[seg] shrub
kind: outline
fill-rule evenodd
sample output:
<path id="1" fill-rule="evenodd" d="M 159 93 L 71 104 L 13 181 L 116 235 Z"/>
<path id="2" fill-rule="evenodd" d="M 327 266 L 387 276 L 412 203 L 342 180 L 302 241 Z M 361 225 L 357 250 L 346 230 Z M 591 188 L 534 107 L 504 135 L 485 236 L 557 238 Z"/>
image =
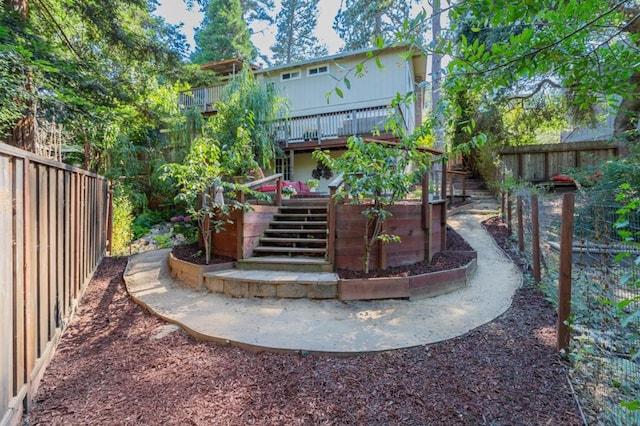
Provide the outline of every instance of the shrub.
<path id="1" fill-rule="evenodd" d="M 112 241 L 112 255 L 118 256 L 128 254 L 127 249 L 132 239 L 133 233 L 133 204 L 130 199 L 129 196 L 116 188 L 116 193 L 113 200 L 113 218 Z"/>

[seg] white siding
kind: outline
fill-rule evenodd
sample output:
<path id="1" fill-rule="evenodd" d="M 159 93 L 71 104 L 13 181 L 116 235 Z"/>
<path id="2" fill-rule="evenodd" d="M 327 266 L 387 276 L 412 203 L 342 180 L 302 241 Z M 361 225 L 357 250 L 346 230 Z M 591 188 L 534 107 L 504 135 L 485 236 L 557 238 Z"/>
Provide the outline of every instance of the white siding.
<path id="1" fill-rule="evenodd" d="M 291 69 L 272 70 L 257 74 L 262 78 L 275 84 L 280 95 L 289 99 L 291 116 L 301 116 L 387 105 L 397 93 L 403 94 L 407 92 L 407 75 L 411 74 L 410 63 L 399 56 L 397 51 L 383 52 L 379 58 L 385 69 L 381 70 L 376 65 L 375 60 L 369 60 L 366 64 L 363 78 L 358 78 L 351 72 L 348 76 L 351 83 L 351 88 L 347 90 L 343 83 L 339 84 L 345 97 L 341 99 L 335 92 L 331 94 L 328 104 L 325 94 L 335 88 L 337 79 L 343 79 L 350 69 L 354 69 L 357 64 L 365 59 L 364 55 L 328 62 L 330 74 L 309 76 L 306 69 L 318 67 L 317 63 L 299 67 L 302 71 L 301 78 L 287 81 L 281 81 L 280 75 Z"/>

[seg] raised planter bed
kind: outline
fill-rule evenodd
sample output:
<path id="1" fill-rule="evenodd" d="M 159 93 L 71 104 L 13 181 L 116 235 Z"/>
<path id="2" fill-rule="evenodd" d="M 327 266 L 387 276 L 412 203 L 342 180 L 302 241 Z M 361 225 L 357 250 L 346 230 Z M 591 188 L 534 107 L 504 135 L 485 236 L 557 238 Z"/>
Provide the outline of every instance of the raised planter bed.
<path id="1" fill-rule="evenodd" d="M 177 258 L 170 252 L 169 259 L 169 268 L 172 276 L 193 289 L 201 290 L 204 286 L 204 279 L 203 274 L 207 272 L 213 272 L 227 269 L 231 269 L 235 267 L 235 262 L 231 262 L 203 265 L 194 264 Z"/>
<path id="2" fill-rule="evenodd" d="M 455 269 L 405 277 L 393 277 L 358 279 L 341 279 L 338 283 L 338 297 L 342 300 L 366 300 L 400 298 L 418 299 L 436 296 L 452 292 L 465 287 L 476 272 L 477 264 L 477 252 L 463 252 L 473 254 L 474 259 L 466 265 Z"/>

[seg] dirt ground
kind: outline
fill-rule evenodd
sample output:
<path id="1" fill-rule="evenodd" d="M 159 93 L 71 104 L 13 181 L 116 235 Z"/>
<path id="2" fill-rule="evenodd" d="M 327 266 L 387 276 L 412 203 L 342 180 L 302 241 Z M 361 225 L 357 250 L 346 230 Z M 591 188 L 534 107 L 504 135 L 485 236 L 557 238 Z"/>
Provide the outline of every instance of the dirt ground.
<path id="1" fill-rule="evenodd" d="M 510 309 L 501 317 L 458 338 L 428 346 L 350 357 L 268 353 L 252 354 L 237 348 L 197 341 L 176 328 L 152 316 L 128 298 L 122 279 L 126 258 L 109 258 L 104 260 L 86 292 L 76 316 L 66 331 L 36 396 L 33 411 L 24 419 L 27 425 L 175 425 L 314 424 L 501 425 L 578 425 L 582 424 L 564 369 L 555 352 L 555 313 L 538 291 L 527 287 L 518 291 Z M 495 219 L 487 224 L 497 241 L 508 245 L 509 239 L 503 237 L 505 226 Z"/>

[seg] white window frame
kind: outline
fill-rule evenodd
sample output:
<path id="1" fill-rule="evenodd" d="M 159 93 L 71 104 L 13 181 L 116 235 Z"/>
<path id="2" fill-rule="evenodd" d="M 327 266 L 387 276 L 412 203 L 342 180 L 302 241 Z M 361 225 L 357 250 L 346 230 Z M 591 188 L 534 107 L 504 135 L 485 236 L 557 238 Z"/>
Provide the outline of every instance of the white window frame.
<path id="1" fill-rule="evenodd" d="M 281 73 L 280 78 L 280 80 L 284 82 L 293 80 L 300 79 L 302 74 L 300 69 L 295 69 L 297 70 L 293 70 Z M 286 79 L 285 76 L 289 76 Z"/>
<path id="2" fill-rule="evenodd" d="M 319 65 L 312 68 L 307 69 L 307 76 L 309 77 L 313 77 L 322 75 L 329 74 L 330 68 L 329 69 L 329 64 L 321 64 L 323 65 Z M 325 70 L 321 71 L 320 68 L 325 68 Z M 315 70 L 316 72 L 312 74 L 311 72 Z"/>

